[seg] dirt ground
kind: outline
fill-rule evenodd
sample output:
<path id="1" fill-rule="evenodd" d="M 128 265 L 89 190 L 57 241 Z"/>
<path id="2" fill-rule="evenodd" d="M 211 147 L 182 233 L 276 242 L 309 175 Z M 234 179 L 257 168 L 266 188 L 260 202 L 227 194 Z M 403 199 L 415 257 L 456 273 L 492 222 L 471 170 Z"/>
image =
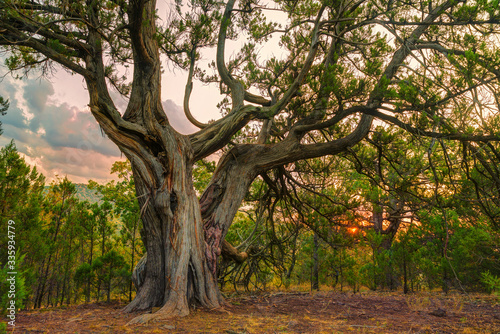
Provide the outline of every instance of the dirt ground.
<path id="1" fill-rule="evenodd" d="M 500 333 L 500 303 L 490 296 L 471 296 L 432 294 L 423 294 L 406 296 L 396 293 L 360 293 L 320 292 L 314 293 L 294 292 L 277 292 L 257 295 L 241 295 L 228 298 L 226 307 L 222 310 L 196 309 L 187 317 L 167 321 L 136 325 L 126 324 L 138 314 L 125 314 L 120 311 L 126 305 L 117 303 L 109 304 L 92 304 L 34 311 L 23 311 L 18 314 L 14 333 L 189 333 L 215 333 L 232 334 L 255 333 L 496 333 Z"/>

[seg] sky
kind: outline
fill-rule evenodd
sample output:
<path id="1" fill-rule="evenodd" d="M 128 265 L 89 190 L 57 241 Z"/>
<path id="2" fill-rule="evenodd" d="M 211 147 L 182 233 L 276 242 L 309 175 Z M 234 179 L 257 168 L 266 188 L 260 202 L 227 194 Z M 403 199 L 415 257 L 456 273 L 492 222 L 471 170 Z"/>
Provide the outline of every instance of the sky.
<path id="1" fill-rule="evenodd" d="M 66 176 L 72 181 L 78 183 L 86 183 L 91 179 L 100 183 L 104 183 L 114 178 L 109 172 L 114 161 L 125 159 L 115 144 L 110 141 L 100 130 L 88 107 L 88 96 L 81 77 L 61 70 L 53 77 L 47 79 L 34 75 L 21 80 L 9 75 L 2 61 L 0 67 L 0 96 L 9 99 L 10 105 L 5 116 L 0 116 L 3 132 L 0 138 L 0 146 L 4 147 L 13 139 L 18 150 L 28 164 L 37 166 L 37 170 L 47 176 L 47 182 L 51 182 L 57 176 L 62 177 Z M 182 100 L 185 81 L 185 73 L 165 73 L 165 81 L 163 106 L 173 127 L 181 133 L 191 133 L 197 130 L 186 118 L 180 105 Z M 193 94 L 192 112 L 203 122 L 217 117 L 216 102 L 213 92 L 200 92 L 197 97 Z M 127 101 L 116 92 L 111 90 L 115 102 L 121 111 L 125 109 Z M 205 109 L 211 99 L 213 108 Z"/>
<path id="2" fill-rule="evenodd" d="M 36 165 L 38 170 L 46 176 L 48 184 L 57 176 L 62 177 L 66 176 L 72 181 L 78 183 L 86 183 L 91 179 L 100 183 L 104 183 L 114 178 L 109 172 L 114 161 L 125 159 L 119 150 L 100 130 L 88 107 L 88 96 L 83 79 L 80 75 L 73 75 L 61 68 L 56 68 L 55 74 L 48 78 L 42 78 L 34 72 L 27 78 L 20 80 L 9 74 L 4 64 L 6 59 L 0 56 L 0 96 L 9 99 L 10 105 L 5 116 L 0 116 L 3 132 L 0 136 L 0 146 L 4 147 L 13 139 L 18 150 L 29 165 Z M 198 129 L 185 118 L 182 106 L 185 86 L 187 79 L 187 73 L 163 61 L 162 96 L 163 105 L 172 126 L 178 131 L 185 134 L 194 132 Z M 222 99 L 218 87 L 209 86 L 194 81 L 190 104 L 191 112 L 196 119 L 203 122 L 219 118 L 220 113 L 216 106 Z M 226 60 L 246 41 L 241 35 L 239 41 L 227 41 Z M 110 92 L 119 110 L 123 113 L 128 102 L 110 87 Z M 261 50 L 261 57 L 266 58 L 282 53 L 279 47 L 267 47 Z M 168 15 L 169 0 L 158 0 L 158 12 L 160 17 Z M 215 48 L 203 53 L 200 62 L 206 64 L 215 59 Z M 272 11 L 270 15 L 274 19 L 283 20 L 279 13 Z M 278 45 L 278 39 L 274 39 L 272 44 Z M 132 70 L 124 74 L 132 77 Z"/>

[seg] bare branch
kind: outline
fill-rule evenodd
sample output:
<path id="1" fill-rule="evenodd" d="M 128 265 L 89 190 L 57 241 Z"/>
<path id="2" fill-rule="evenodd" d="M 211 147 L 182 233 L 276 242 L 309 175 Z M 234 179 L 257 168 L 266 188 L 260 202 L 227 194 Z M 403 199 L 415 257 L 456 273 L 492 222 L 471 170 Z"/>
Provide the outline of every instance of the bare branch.
<path id="1" fill-rule="evenodd" d="M 378 111 L 374 109 L 366 109 L 365 113 L 369 114 L 375 117 L 388 122 L 397 126 L 413 134 L 426 137 L 443 139 L 463 141 L 463 142 L 494 141 L 500 141 L 500 135 L 473 135 L 461 133 L 443 133 L 432 131 L 428 131 L 417 128 L 406 123 L 393 116 L 388 115 Z"/>
<path id="2" fill-rule="evenodd" d="M 234 79 L 231 75 L 225 63 L 225 46 L 227 34 L 227 31 L 230 25 L 231 19 L 231 14 L 236 0 L 229 0 L 226 6 L 222 20 L 219 33 L 217 45 L 217 52 L 216 59 L 217 69 L 221 79 L 223 83 L 229 87 L 231 93 L 233 108 L 241 106 L 244 100 L 244 90 L 242 85 L 239 81 Z"/>
<path id="3" fill-rule="evenodd" d="M 5 32 L 0 37 L 0 45 L 16 45 L 29 47 L 36 51 L 57 62 L 71 70 L 87 78 L 91 78 L 92 76 L 91 72 L 46 45 L 46 43 L 32 36 L 28 36 L 4 21 L 0 21 L 0 29 L 5 29 Z"/>
<path id="4" fill-rule="evenodd" d="M 305 60 L 301 70 L 295 80 L 280 100 L 278 100 L 276 104 L 271 107 L 270 111 L 271 115 L 275 115 L 279 113 L 290 101 L 296 93 L 303 82 L 312 65 L 318 50 L 319 42 L 319 29 L 321 16 L 322 16 L 325 9 L 325 5 L 319 10 L 314 27 L 312 32 L 311 41 L 309 52 Z"/>
<path id="5" fill-rule="evenodd" d="M 233 135 L 250 121 L 259 115 L 260 108 L 251 105 L 247 105 L 230 113 L 223 118 L 209 125 L 196 133 L 189 136 L 194 152 L 194 162 L 215 152 L 225 146 L 229 141 Z"/>
<path id="6" fill-rule="evenodd" d="M 186 83 L 183 105 L 184 112 L 188 120 L 194 125 L 201 129 L 206 128 L 209 124 L 202 123 L 194 118 L 190 111 L 189 103 L 189 99 L 192 91 L 193 85 L 192 79 L 194 74 L 194 70 L 196 53 L 195 49 L 191 50 L 190 65 L 188 76 L 187 85 Z"/>

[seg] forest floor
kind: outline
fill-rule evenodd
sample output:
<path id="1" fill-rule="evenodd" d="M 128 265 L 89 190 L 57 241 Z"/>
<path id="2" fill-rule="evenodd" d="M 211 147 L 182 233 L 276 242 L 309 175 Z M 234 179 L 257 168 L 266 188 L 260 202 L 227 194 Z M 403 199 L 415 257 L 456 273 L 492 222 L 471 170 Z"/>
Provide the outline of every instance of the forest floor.
<path id="1" fill-rule="evenodd" d="M 187 317 L 167 321 L 136 325 L 128 325 L 129 321 L 139 314 L 125 314 L 121 312 L 125 304 L 115 303 L 98 303 L 30 311 L 23 311 L 18 314 L 14 333 L 220 333 L 224 334 L 251 333 L 500 333 L 500 302 L 492 296 L 482 295 L 472 295 L 468 296 L 437 293 L 403 295 L 398 293 L 364 292 L 355 294 L 329 291 L 309 293 L 303 292 L 277 292 L 254 295 L 244 294 L 227 298 L 227 304 L 223 310 L 196 309 Z"/>

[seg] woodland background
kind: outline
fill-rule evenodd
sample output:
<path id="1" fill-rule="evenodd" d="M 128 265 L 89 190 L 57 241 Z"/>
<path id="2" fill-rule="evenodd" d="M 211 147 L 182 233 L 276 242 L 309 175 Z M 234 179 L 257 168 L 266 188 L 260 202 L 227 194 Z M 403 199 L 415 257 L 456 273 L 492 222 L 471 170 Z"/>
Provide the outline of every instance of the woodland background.
<path id="1" fill-rule="evenodd" d="M 253 184 L 226 239 L 249 257 L 240 263 L 222 258 L 219 263 L 219 282 L 224 291 L 263 291 L 271 289 L 318 289 L 323 286 L 341 291 L 380 290 L 398 290 L 402 293 L 439 290 L 447 293 L 452 290 L 462 293 L 479 292 L 499 294 L 500 290 L 500 240 L 499 225 L 500 153 L 497 143 L 485 143 L 479 146 L 436 139 L 417 138 L 399 129 L 379 126 L 375 129 L 363 143 L 338 156 L 301 161 L 260 176 Z M 127 162 L 116 162 L 111 171 L 118 179 L 102 185 L 89 181 L 88 185 L 71 183 L 67 178 L 59 178 L 46 186 L 44 176 L 25 162 L 13 143 L 0 150 L 0 218 L 4 230 L 9 219 L 15 220 L 18 275 L 17 307 L 27 309 L 112 300 L 131 301 L 135 292 L 131 279 L 132 270 L 144 252 L 141 240 L 141 210 L 136 200 L 130 166 Z M 201 193 L 215 168 L 215 162 L 201 160 L 194 169 L 196 189 Z M 0 245 L 2 304 L 8 303 L 6 283 L 7 235 L 2 233 Z"/>
<path id="2" fill-rule="evenodd" d="M 0 228 L 5 232 L 8 220 L 15 220 L 17 257 L 17 307 L 30 310 L 71 304 L 133 300 L 135 291 L 131 278 L 134 266 L 144 254 L 143 240 L 149 237 L 146 286 L 127 310 L 132 311 L 162 307 L 152 318 L 189 314 L 188 300 L 208 309 L 221 306 L 215 276 L 223 292 L 246 291 L 334 289 L 340 291 L 396 291 L 402 295 L 422 291 L 468 294 L 474 292 L 500 294 L 500 166 L 499 32 L 500 13 L 498 0 L 458 1 L 275 1 L 276 8 L 250 0 L 172 2 L 166 20 L 160 19 L 154 0 L 68 2 L 0 1 L 0 42 L 9 72 L 27 75 L 33 69 L 49 77 L 56 63 L 84 78 L 90 99 L 88 107 L 101 129 L 134 164 L 135 188 L 129 163 L 117 162 L 111 171 L 117 179 L 106 184 L 76 185 L 63 175 L 47 185 L 45 176 L 26 163 L 12 142 L 0 150 Z M 200 130 L 185 136 L 172 126 L 162 104 L 162 80 L 179 85 L 175 79 L 163 80 L 164 61 L 187 74 L 183 102 L 184 115 Z M 223 118 L 203 124 L 190 113 L 189 100 L 206 101 L 196 93 L 190 98 L 194 81 L 217 87 L 222 98 L 216 105 Z M 7 303 L 5 283 L 8 235 L 0 232 L 0 303 Z M 220 256 L 223 238 L 239 251 L 230 259 Z M 130 97 L 123 115 L 110 91 Z M 275 36 L 280 56 L 262 54 L 265 46 Z M 246 40 L 228 59 L 224 51 L 241 37 Z M 272 20 L 268 11 L 279 12 L 287 18 Z M 0 115 L 7 110 L 8 102 L 0 97 Z M 123 66 L 133 67 L 133 78 L 122 73 Z M 183 282 L 181 291 L 173 282 Z M 208 52 L 213 59 L 205 63 Z M 157 237 L 165 229 L 165 238 Z"/>

